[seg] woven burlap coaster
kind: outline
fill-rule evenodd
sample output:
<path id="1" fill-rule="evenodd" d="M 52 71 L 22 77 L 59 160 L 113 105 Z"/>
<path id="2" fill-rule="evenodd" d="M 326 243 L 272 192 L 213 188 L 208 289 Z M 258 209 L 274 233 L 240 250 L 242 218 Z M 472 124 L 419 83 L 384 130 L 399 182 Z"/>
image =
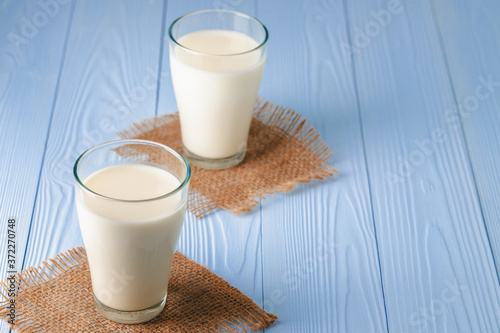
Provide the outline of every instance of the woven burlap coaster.
<path id="1" fill-rule="evenodd" d="M 334 168 L 325 163 L 333 154 L 314 128 L 306 124 L 306 120 L 299 114 L 289 109 L 274 106 L 270 103 L 259 101 L 256 105 L 250 131 L 245 159 L 239 166 L 224 170 L 208 170 L 192 166 L 192 175 L 187 209 L 199 217 L 219 207 L 238 215 L 253 208 L 265 194 L 289 190 L 298 182 L 309 182 L 313 179 L 323 179 L 337 172 Z M 165 144 L 183 153 L 178 113 L 143 120 L 134 124 L 118 133 L 119 137 L 151 140 Z"/>
<path id="2" fill-rule="evenodd" d="M 6 321 L 11 320 L 9 307 L 10 301 L 8 294 L 12 283 L 17 290 L 13 315 L 14 323 L 11 327 L 21 332 L 194 332 L 236 332 L 249 329 L 254 331 L 266 328 L 278 318 L 264 311 L 245 295 L 212 272 L 177 252 L 175 256 L 169 282 L 166 306 L 159 316 L 146 323 L 133 325 L 119 324 L 105 319 L 99 315 L 94 305 L 89 268 L 85 251 L 81 246 L 59 255 L 38 267 L 31 267 L 16 275 L 14 280 L 0 283 L 0 316 Z"/>

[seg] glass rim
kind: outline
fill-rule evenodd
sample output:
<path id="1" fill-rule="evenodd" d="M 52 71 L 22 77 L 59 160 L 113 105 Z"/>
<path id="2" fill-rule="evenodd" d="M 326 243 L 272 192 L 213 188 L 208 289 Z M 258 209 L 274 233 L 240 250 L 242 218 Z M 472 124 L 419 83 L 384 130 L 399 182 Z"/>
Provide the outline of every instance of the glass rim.
<path id="1" fill-rule="evenodd" d="M 207 56 L 219 56 L 223 57 L 228 56 L 237 56 L 247 54 L 255 51 L 264 47 L 268 40 L 269 36 L 268 30 L 262 22 L 256 18 L 250 15 L 237 11 L 225 9 L 209 9 L 205 10 L 201 10 L 188 13 L 181 16 L 174 20 L 171 24 L 168 32 L 170 40 L 178 46 L 184 50 L 194 54 L 202 55 Z M 263 41 L 256 47 L 252 49 L 243 52 L 227 54 L 215 54 L 202 52 L 191 49 L 181 44 L 174 38 L 172 34 L 172 30 L 175 24 L 181 20 L 185 18 L 190 16 L 208 12 L 219 13 L 225 12 L 226 13 L 230 13 L 234 15 L 244 17 L 251 20 L 255 22 L 264 30 L 265 36 Z"/>
<path id="2" fill-rule="evenodd" d="M 73 169 L 73 174 L 77 184 L 81 189 L 93 195 L 103 199 L 119 202 L 137 203 L 154 201 L 164 199 L 173 195 L 182 190 L 189 182 L 191 175 L 191 168 L 185 157 L 176 150 L 168 146 L 154 141 L 138 139 L 119 139 L 117 140 L 108 141 L 94 146 L 84 151 L 75 162 Z M 186 166 L 186 174 L 183 181 L 181 183 L 177 188 L 167 193 L 151 198 L 134 200 L 113 198 L 94 191 L 87 187 L 81 180 L 78 174 L 78 167 L 83 157 L 104 146 L 109 145 L 116 144 L 119 143 L 144 144 L 157 146 L 164 149 L 173 155 Z"/>

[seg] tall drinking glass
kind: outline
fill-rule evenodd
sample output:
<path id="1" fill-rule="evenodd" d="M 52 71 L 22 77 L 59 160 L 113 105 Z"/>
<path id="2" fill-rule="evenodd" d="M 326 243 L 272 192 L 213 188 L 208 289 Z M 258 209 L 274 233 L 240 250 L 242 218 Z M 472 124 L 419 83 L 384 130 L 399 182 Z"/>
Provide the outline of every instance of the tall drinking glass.
<path id="1" fill-rule="evenodd" d="M 191 172 L 189 165 L 182 155 L 165 145 L 145 140 L 117 140 L 98 145 L 84 152 L 77 160 L 74 167 L 74 174 L 76 181 L 76 203 L 81 231 L 88 258 L 96 307 L 103 316 L 114 321 L 124 323 L 140 323 L 151 319 L 161 312 L 165 303 L 170 272 L 185 213 L 188 189 Z"/>
<path id="2" fill-rule="evenodd" d="M 170 46 L 170 64 L 174 90 L 179 112 L 184 153 L 191 164 L 210 169 L 223 169 L 237 165 L 244 159 L 253 109 L 256 101 L 265 63 L 268 34 L 266 27 L 258 20 L 248 15 L 238 12 L 226 10 L 204 10 L 184 15 L 173 22 L 169 28 Z"/>

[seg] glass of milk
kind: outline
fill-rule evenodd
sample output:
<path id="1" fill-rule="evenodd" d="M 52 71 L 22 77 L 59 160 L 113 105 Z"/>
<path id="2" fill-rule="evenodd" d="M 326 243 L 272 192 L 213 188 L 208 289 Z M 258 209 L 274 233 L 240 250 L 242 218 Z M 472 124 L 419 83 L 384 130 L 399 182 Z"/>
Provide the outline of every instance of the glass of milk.
<path id="1" fill-rule="evenodd" d="M 162 144 L 144 140 L 118 140 L 101 144 L 86 151 L 77 160 L 74 167 L 74 174 L 76 181 L 76 203 L 80 227 L 89 262 L 94 298 L 97 309 L 104 317 L 117 322 L 133 324 L 148 321 L 161 312 L 165 304 L 170 272 L 185 213 L 191 169 L 184 157 L 176 151 Z"/>
<path id="2" fill-rule="evenodd" d="M 169 28 L 170 46 L 170 62 L 173 85 L 179 112 L 184 153 L 191 164 L 210 169 L 225 169 L 236 165 L 244 159 L 253 109 L 255 105 L 265 63 L 268 34 L 266 27 L 258 20 L 243 13 L 227 10 L 205 10 L 184 15 L 173 22 Z"/>

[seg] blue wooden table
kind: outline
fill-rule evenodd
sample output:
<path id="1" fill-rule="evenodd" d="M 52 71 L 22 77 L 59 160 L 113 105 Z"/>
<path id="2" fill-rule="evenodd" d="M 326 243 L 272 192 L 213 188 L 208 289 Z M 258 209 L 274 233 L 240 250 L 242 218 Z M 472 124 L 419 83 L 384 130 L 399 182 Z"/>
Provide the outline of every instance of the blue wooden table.
<path id="1" fill-rule="evenodd" d="M 178 250 L 221 276 L 267 310 L 280 316 L 269 332 L 500 332 L 500 111 L 500 2 L 494 0 L 474 1 L 456 0 L 333 0 L 293 1 L 279 0 L 142 1 L 0 0 L 0 275 L 7 276 L 7 220 L 16 219 L 16 257 L 19 269 L 34 265 L 82 243 L 74 202 L 72 167 L 80 152 L 96 144 L 117 138 L 116 132 L 136 121 L 176 110 L 168 62 L 167 26 L 177 17 L 191 11 L 208 8 L 229 8 L 249 13 L 263 21 L 270 31 L 267 62 L 260 93 L 263 98 L 303 113 L 336 154 L 328 162 L 341 172 L 332 179 L 296 186 L 292 191 L 268 196 L 253 212 L 238 217 L 221 210 L 200 220 L 187 215 Z M 9 331 L 2 322 L 1 332 Z"/>

